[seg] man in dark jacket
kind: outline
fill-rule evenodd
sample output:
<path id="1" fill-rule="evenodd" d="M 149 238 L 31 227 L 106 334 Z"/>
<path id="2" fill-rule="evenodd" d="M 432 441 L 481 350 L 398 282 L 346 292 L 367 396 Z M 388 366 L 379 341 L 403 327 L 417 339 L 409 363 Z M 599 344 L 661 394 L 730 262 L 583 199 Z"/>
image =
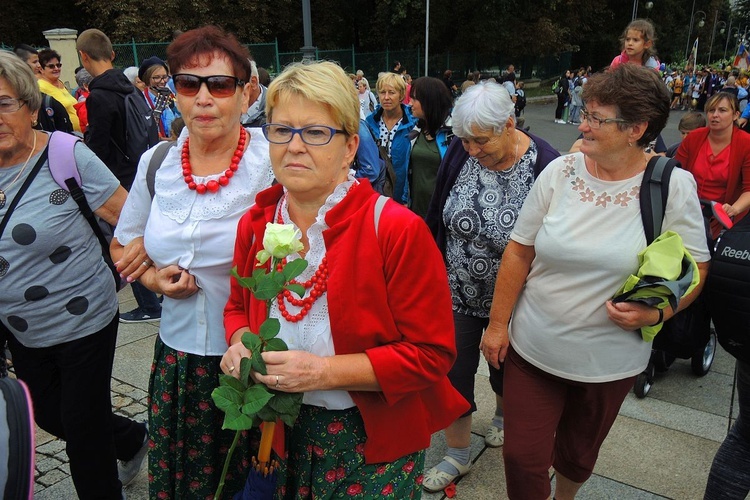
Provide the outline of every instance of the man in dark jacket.
<path id="1" fill-rule="evenodd" d="M 84 68 L 94 77 L 89 86 L 90 94 L 87 100 L 89 127 L 85 135 L 85 143 L 113 172 L 125 189 L 129 190 L 135 176 L 139 158 L 128 159 L 125 154 L 125 113 L 124 96 L 133 92 L 134 87 L 120 69 L 113 68 L 112 62 L 114 54 L 109 38 L 99 30 L 91 29 L 82 32 L 77 41 L 77 46 Z"/>
<path id="2" fill-rule="evenodd" d="M 126 155 L 126 128 L 125 97 L 134 91 L 134 87 L 120 69 L 113 68 L 114 53 L 109 39 L 101 30 L 90 29 L 82 32 L 77 41 L 77 46 L 84 68 L 94 77 L 89 86 L 90 93 L 86 101 L 89 123 L 85 136 L 85 143 L 112 171 L 125 189 L 129 190 L 134 180 L 140 157 L 130 158 Z M 120 315 L 120 322 L 131 323 L 159 320 L 161 313 L 161 305 L 156 295 L 138 282 L 132 282 L 132 290 L 138 304 L 138 308 Z"/>

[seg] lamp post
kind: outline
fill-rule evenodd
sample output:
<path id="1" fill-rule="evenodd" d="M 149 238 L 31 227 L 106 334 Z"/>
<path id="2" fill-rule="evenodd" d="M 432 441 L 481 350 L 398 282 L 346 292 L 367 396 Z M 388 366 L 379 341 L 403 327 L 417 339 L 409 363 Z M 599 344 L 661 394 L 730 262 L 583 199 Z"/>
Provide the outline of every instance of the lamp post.
<path id="1" fill-rule="evenodd" d="M 730 27 L 729 31 L 727 35 L 725 46 L 724 55 L 724 59 L 726 59 L 726 55 L 728 47 L 729 40 L 732 38 L 732 31 L 734 31 L 735 32 L 734 37 L 737 38 L 738 36 L 739 28 L 737 27 L 732 28 Z M 731 26 L 731 17 L 730 19 L 730 26 Z"/>
<path id="2" fill-rule="evenodd" d="M 702 11 L 695 12 L 695 0 L 693 0 L 689 27 L 686 45 L 685 58 L 687 60 L 689 54 L 690 46 L 690 39 L 693 29 L 695 18 L 695 14 L 701 13 L 703 17 L 699 23 L 699 28 L 704 25 L 705 13 Z"/>
<path id="3" fill-rule="evenodd" d="M 706 15 L 705 12 L 698 10 L 691 18 L 691 29 L 690 33 L 693 33 L 692 32 L 692 27 L 697 25 L 698 29 L 702 28 L 705 24 L 705 19 Z M 700 20 L 696 23 L 696 16 L 700 16 Z M 690 40 L 690 35 L 689 33 L 688 40 L 688 49 L 690 46 L 689 42 Z M 695 63 L 697 66 L 697 53 Z M 689 51 L 686 55 L 687 60 Z"/>
<path id="4" fill-rule="evenodd" d="M 711 63 L 712 51 L 715 34 L 716 29 L 717 25 L 723 25 L 720 31 L 721 35 L 725 32 L 726 26 L 726 22 L 722 21 L 717 22 L 718 9 L 715 14 L 714 24 L 713 24 L 711 40 L 709 52 L 708 63 L 709 64 Z"/>
<path id="5" fill-rule="evenodd" d="M 301 49 L 303 55 L 303 59 L 308 61 L 315 60 L 316 49 L 312 44 L 311 19 L 310 0 L 302 0 L 303 16 L 303 37 L 304 45 Z"/>
<path id="6" fill-rule="evenodd" d="M 705 63 L 711 65 L 711 56 L 712 50 L 715 34 L 717 22 L 718 14 L 718 10 L 715 11 L 715 16 L 714 21 L 712 27 L 712 32 L 710 46 L 709 53 L 707 59 L 707 63 Z"/>
<path id="7" fill-rule="evenodd" d="M 630 20 L 634 20 L 637 18 L 638 10 L 638 0 L 634 0 L 633 4 L 632 19 Z M 650 11 L 653 7 L 653 2 L 649 1 L 648 1 L 644 4 L 645 10 Z"/>

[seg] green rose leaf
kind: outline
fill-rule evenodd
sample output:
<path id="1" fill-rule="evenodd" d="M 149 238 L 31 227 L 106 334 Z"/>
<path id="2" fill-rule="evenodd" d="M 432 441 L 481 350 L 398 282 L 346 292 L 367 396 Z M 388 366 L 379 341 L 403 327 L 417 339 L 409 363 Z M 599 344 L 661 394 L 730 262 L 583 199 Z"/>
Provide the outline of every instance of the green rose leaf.
<path id="1" fill-rule="evenodd" d="M 236 430 L 245 430 L 253 427 L 253 419 L 237 410 L 230 412 L 225 413 L 225 417 L 222 426 L 223 429 Z"/>
<path id="2" fill-rule="evenodd" d="M 264 407 L 273 396 L 264 385 L 259 384 L 249 388 L 245 393 L 242 408 L 242 413 L 249 416 L 253 416 Z"/>
<path id="3" fill-rule="evenodd" d="M 273 399 L 269 403 L 269 407 L 277 412 L 279 418 L 287 425 L 292 426 L 298 417 L 303 395 L 302 393 L 276 393 Z"/>
<path id="4" fill-rule="evenodd" d="M 262 357 L 260 352 L 256 352 L 258 353 L 253 353 L 251 360 L 252 365 L 252 370 L 256 371 L 262 375 L 267 375 L 266 365 Z"/>
<path id="5" fill-rule="evenodd" d="M 266 275 L 263 280 L 258 280 L 254 293 L 257 300 L 269 300 L 275 298 L 283 289 L 284 284 L 283 279 L 283 275 L 279 274 L 272 275 Z M 271 276 L 280 276 L 282 281 L 280 284 L 278 281 Z"/>
<path id="6" fill-rule="evenodd" d="M 288 346 L 282 339 L 276 338 L 272 338 L 267 341 L 265 345 L 264 351 L 288 351 Z"/>
<path id="7" fill-rule="evenodd" d="M 242 357 L 240 364 L 240 379 L 244 384 L 246 388 L 250 385 L 253 385 L 252 381 L 250 378 L 250 374 L 252 367 L 252 363 L 250 358 Z"/>
<path id="8" fill-rule="evenodd" d="M 261 339 L 256 335 L 251 332 L 244 332 L 241 339 L 244 346 L 253 353 L 257 352 L 261 343 Z"/>
<path id="9" fill-rule="evenodd" d="M 221 386 L 214 389 L 211 394 L 214 402 L 218 408 L 225 412 L 230 411 L 232 409 L 236 409 L 243 404 L 243 392 L 239 392 L 229 386 Z"/>
<path id="10" fill-rule="evenodd" d="M 238 282 L 241 286 L 248 289 L 252 289 L 255 285 L 255 279 L 252 277 L 242 277 L 238 274 L 237 269 L 237 265 L 231 269 L 231 274 Z"/>
<path id="11" fill-rule="evenodd" d="M 276 420 L 277 416 L 276 412 L 272 410 L 267 403 L 262 409 L 258 411 L 255 417 L 261 421 L 268 422 L 272 422 Z"/>
<path id="12" fill-rule="evenodd" d="M 278 319 L 274 318 L 267 318 L 260 327 L 259 335 L 263 340 L 267 340 L 272 339 L 277 336 L 280 330 L 280 323 Z"/>
<path id="13" fill-rule="evenodd" d="M 220 386 L 229 386 L 235 390 L 239 393 L 243 393 L 248 385 L 237 379 L 230 375 L 220 375 L 219 380 Z"/>
<path id="14" fill-rule="evenodd" d="M 302 285 L 296 284 L 288 284 L 283 288 L 285 288 L 297 294 L 300 298 L 304 297 L 305 293 L 305 289 Z"/>
<path id="15" fill-rule="evenodd" d="M 301 259 L 296 259 L 287 263 L 284 267 L 282 271 L 285 281 L 290 281 L 298 276 L 307 268 L 308 264 L 307 260 Z"/>

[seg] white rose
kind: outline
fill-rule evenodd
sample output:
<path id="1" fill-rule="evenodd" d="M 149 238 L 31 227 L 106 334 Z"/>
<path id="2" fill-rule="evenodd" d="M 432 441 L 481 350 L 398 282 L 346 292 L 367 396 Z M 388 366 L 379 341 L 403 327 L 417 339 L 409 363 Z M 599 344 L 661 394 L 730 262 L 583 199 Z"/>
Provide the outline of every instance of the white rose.
<path id="1" fill-rule="evenodd" d="M 278 259 L 282 259 L 291 254 L 296 253 L 304 248 L 302 243 L 300 231 L 290 224 L 279 224 L 268 222 L 266 228 L 263 240 L 264 249 L 257 253 L 257 257 L 259 264 L 263 264 L 272 256 Z"/>

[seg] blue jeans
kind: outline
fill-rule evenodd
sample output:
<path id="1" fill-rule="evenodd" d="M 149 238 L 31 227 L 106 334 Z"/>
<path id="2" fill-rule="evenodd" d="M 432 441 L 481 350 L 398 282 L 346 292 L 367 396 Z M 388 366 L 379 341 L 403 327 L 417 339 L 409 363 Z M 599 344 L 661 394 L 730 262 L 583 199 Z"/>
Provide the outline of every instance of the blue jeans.
<path id="1" fill-rule="evenodd" d="M 159 314 L 161 311 L 161 303 L 160 303 L 157 295 L 143 285 L 136 281 L 131 284 L 131 289 L 140 310 L 148 314 Z"/>
<path id="2" fill-rule="evenodd" d="M 745 499 L 750 490 L 750 412 L 750 368 L 750 364 L 737 360 L 737 389 L 739 409 L 739 415 L 726 438 L 715 455 L 709 475 L 705 493 L 704 500 L 725 499 Z"/>

